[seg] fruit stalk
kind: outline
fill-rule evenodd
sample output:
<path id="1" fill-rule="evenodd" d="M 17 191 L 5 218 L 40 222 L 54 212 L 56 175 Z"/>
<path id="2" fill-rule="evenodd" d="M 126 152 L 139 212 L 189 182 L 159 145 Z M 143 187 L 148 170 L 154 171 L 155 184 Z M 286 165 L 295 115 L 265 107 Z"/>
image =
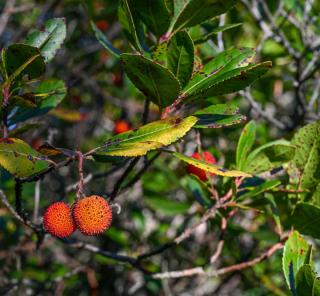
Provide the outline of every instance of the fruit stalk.
<path id="1" fill-rule="evenodd" d="M 84 181 L 83 167 L 84 155 L 80 152 L 82 151 L 77 151 L 78 159 L 78 168 L 79 176 L 78 189 L 76 195 L 77 200 L 80 200 L 83 195 Z"/>

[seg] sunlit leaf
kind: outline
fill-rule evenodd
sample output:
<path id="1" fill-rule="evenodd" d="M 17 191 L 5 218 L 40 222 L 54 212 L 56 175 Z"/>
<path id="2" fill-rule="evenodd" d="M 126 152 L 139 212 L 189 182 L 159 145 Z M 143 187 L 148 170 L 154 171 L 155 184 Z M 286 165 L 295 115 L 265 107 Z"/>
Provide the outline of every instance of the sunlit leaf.
<path id="1" fill-rule="evenodd" d="M 123 156 L 127 157 L 131 157 L 145 155 L 148 151 L 169 145 L 181 138 L 194 126 L 197 121 L 195 117 L 191 116 L 184 119 L 177 117 L 173 117 L 153 122 L 143 126 L 136 130 L 129 131 L 118 135 L 110 139 L 101 147 L 99 149 L 95 155 Z"/>
<path id="2" fill-rule="evenodd" d="M 183 161 L 194 166 L 203 170 L 209 173 L 215 173 L 213 174 L 229 177 L 251 177 L 251 175 L 244 172 L 239 171 L 235 170 L 229 170 L 213 164 L 209 164 L 203 161 L 190 157 L 184 155 L 177 152 L 172 152 L 172 156 L 173 155 Z"/>
<path id="3" fill-rule="evenodd" d="M 292 160 L 295 154 L 295 147 L 285 140 L 275 140 L 277 141 L 270 142 L 252 151 L 248 156 L 242 169 L 250 173 L 259 173 L 267 171 L 280 166 Z"/>
<path id="4" fill-rule="evenodd" d="M 248 122 L 242 131 L 238 142 L 236 154 L 236 165 L 239 170 L 243 169 L 247 156 L 249 152 L 252 148 L 255 140 L 256 132 L 256 125 L 255 121 L 251 120 L 253 121 Z"/>
<path id="5" fill-rule="evenodd" d="M 66 24 L 64 18 L 54 18 L 45 22 L 43 29 L 35 31 L 28 35 L 26 39 L 26 44 L 39 48 L 40 51 L 45 60 L 45 62 L 49 62 L 54 56 L 58 50 L 61 46 L 66 37 Z"/>
<path id="6" fill-rule="evenodd" d="M 295 134 L 291 142 L 292 145 L 296 147 L 295 157 L 293 158 L 292 162 L 298 169 L 302 173 L 301 182 L 301 188 L 310 189 L 314 188 L 319 184 L 320 180 L 320 120 L 307 125 L 298 130 Z"/>
<path id="7" fill-rule="evenodd" d="M 304 263 L 307 253 L 309 247 L 307 243 L 303 237 L 295 230 L 290 236 L 286 242 L 284 247 L 283 254 L 282 262 L 284 275 L 289 288 L 290 288 L 290 275 L 289 277 L 290 269 L 290 265 L 293 272 L 294 280 L 299 269 Z"/>
<path id="8" fill-rule="evenodd" d="M 47 158 L 31 148 L 28 144 L 23 141 L 19 139 L 13 138 L 0 139 L 0 165 L 13 175 L 16 177 L 27 177 L 35 174 L 47 168 L 49 164 L 45 159 Z"/>
<path id="9" fill-rule="evenodd" d="M 236 124 L 238 124 L 246 120 L 246 116 L 239 114 L 239 109 L 235 106 L 224 104 L 216 104 L 218 105 L 213 105 L 201 110 L 200 110 L 193 114 L 193 115 L 199 119 L 197 123 L 196 128 L 219 128 Z"/>
<path id="10" fill-rule="evenodd" d="M 309 235 L 315 238 L 320 238 L 320 207 L 315 206 L 307 203 L 299 203 L 296 207 L 290 219 L 291 225 L 301 233 L 307 235 Z"/>

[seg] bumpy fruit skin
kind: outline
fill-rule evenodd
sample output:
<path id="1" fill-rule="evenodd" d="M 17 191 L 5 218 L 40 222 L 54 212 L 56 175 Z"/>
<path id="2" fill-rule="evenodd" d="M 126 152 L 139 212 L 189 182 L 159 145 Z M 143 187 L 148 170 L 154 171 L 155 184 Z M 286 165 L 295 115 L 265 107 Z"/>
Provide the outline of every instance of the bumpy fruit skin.
<path id="1" fill-rule="evenodd" d="M 46 231 L 54 236 L 61 238 L 64 238 L 69 236 L 75 231 L 76 227 L 72 217 L 72 213 L 70 207 L 66 203 L 62 202 L 55 202 L 48 207 L 45 212 L 43 216 L 43 224 Z"/>
<path id="2" fill-rule="evenodd" d="M 216 159 L 214 157 L 211 153 L 207 151 L 203 151 L 202 155 L 196 152 L 192 154 L 192 158 L 196 158 L 195 159 L 204 161 L 209 164 L 214 164 L 216 163 Z M 203 170 L 199 168 L 189 164 L 187 167 L 187 171 L 190 175 L 191 174 L 198 176 L 202 181 L 207 181 L 208 179 L 206 171 Z M 215 174 L 211 173 L 210 172 L 210 176 L 212 176 Z"/>
<path id="3" fill-rule="evenodd" d="M 88 235 L 97 235 L 103 232 L 108 229 L 111 225 L 112 219 L 112 211 L 107 201 L 103 197 L 95 195 L 91 195 L 93 196 L 86 197 L 76 202 L 72 208 L 72 214 L 77 227 L 83 234 Z"/>
<path id="4" fill-rule="evenodd" d="M 131 130 L 130 126 L 128 122 L 124 120 L 117 120 L 115 123 L 114 130 L 115 134 L 120 134 L 128 131 Z"/>

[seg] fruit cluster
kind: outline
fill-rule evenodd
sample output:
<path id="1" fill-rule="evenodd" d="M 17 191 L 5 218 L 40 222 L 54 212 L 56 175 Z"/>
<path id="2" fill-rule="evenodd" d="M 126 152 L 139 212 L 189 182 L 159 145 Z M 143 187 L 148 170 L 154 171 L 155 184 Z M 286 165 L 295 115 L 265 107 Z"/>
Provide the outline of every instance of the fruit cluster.
<path id="1" fill-rule="evenodd" d="M 97 235 L 108 229 L 111 225 L 112 219 L 112 210 L 108 203 L 102 196 L 93 195 L 79 200 L 74 203 L 71 208 L 64 202 L 56 202 L 50 205 L 46 210 L 43 217 L 43 224 L 46 231 L 55 236 L 60 238 L 64 238 L 69 236 L 77 229 L 85 235 Z"/>
<path id="2" fill-rule="evenodd" d="M 43 217 L 43 224 L 46 231 L 55 236 L 61 238 L 69 237 L 77 228 L 82 233 L 86 235 L 97 235 L 105 231 L 111 226 L 112 218 L 112 211 L 107 201 L 102 196 L 92 195 L 76 201 L 71 207 L 64 202 L 56 202 L 50 205 L 46 210 Z M 213 176 L 213 173 L 207 174 L 204 170 L 192 165 L 187 165 L 187 173 L 195 175 L 202 181 L 207 181 L 209 176 Z M 209 151 L 204 151 L 202 154 L 194 153 L 192 157 L 210 164 L 215 164 L 216 161 L 213 155 Z"/>

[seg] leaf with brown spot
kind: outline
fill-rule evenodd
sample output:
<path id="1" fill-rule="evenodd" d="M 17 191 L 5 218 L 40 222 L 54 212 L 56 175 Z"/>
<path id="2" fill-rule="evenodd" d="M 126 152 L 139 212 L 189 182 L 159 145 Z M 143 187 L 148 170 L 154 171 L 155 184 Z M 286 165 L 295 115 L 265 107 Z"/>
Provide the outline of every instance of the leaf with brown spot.
<path id="1" fill-rule="evenodd" d="M 173 152 L 172 154 L 176 157 L 185 162 L 203 170 L 207 172 L 216 174 L 217 175 L 229 177 L 251 177 L 251 175 L 244 172 L 239 171 L 235 170 L 228 170 L 226 169 L 213 164 L 209 164 L 203 161 L 190 157 L 184 155 L 177 152 Z"/>
<path id="2" fill-rule="evenodd" d="M 117 156 L 132 157 L 144 155 L 149 151 L 172 144 L 182 137 L 198 122 L 196 117 L 191 116 L 186 118 L 172 117 L 147 124 L 134 131 L 133 130 L 117 135 L 105 142 L 105 144 L 101 147 L 99 149 L 95 155 L 102 155 Z"/>
<path id="3" fill-rule="evenodd" d="M 33 149 L 25 142 L 19 139 L 15 138 L 9 138 L 5 139 L 0 139 L 0 166 L 1 166 L 13 175 L 20 178 L 27 177 L 38 173 L 48 168 L 49 164 L 45 159 L 47 158 Z"/>

